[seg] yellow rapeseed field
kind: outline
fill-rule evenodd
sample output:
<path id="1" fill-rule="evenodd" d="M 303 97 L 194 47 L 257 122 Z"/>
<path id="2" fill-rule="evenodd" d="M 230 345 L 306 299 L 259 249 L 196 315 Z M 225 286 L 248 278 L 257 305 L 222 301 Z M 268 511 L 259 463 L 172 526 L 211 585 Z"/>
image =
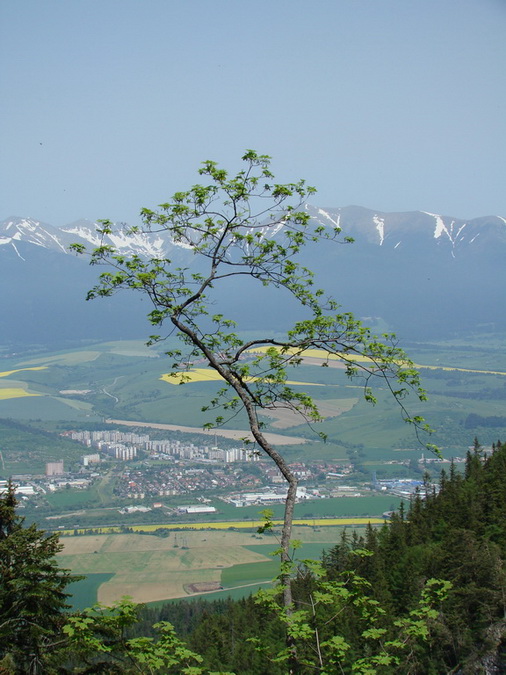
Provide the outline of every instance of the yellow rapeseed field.
<path id="1" fill-rule="evenodd" d="M 299 349 L 291 348 L 283 351 L 288 355 L 299 355 L 303 357 L 314 359 L 320 359 L 323 361 L 331 360 L 332 361 L 336 360 L 337 361 L 344 359 L 350 361 L 365 362 L 372 361 L 367 357 L 356 355 L 352 355 L 328 354 L 326 351 L 317 349 L 306 349 L 301 353 Z M 265 347 L 260 347 L 250 350 L 251 353 L 265 353 L 268 349 L 272 349 L 272 347 L 263 346 Z"/>
<path id="2" fill-rule="evenodd" d="M 161 375 L 160 379 L 166 382 L 177 385 L 181 384 L 183 382 L 193 382 L 216 381 L 222 380 L 221 376 L 215 371 L 209 368 L 195 368 L 188 371 L 173 373 L 166 373 Z M 316 383 L 292 381 L 287 381 L 287 384 L 291 385 L 308 386 L 323 386 Z M 258 378 L 251 377 L 253 378 L 247 378 L 248 381 L 253 382 Z"/>
<path id="3" fill-rule="evenodd" d="M 265 521 L 230 521 L 216 522 L 184 523 L 155 524 L 137 525 L 131 526 L 131 531 L 148 533 L 163 528 L 169 530 L 182 530 L 186 529 L 195 530 L 207 530 L 236 529 L 257 528 L 265 524 Z M 318 527 L 327 526 L 361 526 L 369 524 L 374 525 L 384 524 L 384 518 L 372 517 L 352 517 L 349 518 L 297 519 L 293 521 L 293 525 L 314 526 Z M 85 534 L 88 532 L 93 531 L 98 534 L 109 534 L 123 532 L 120 526 L 111 526 L 110 527 L 88 528 L 76 528 L 77 534 Z M 64 530 L 57 531 L 62 535 L 73 535 L 76 530 Z M 282 525 L 282 520 L 273 520 L 273 525 L 278 526 Z"/>
<path id="4" fill-rule="evenodd" d="M 371 358 L 353 354 L 344 356 L 330 354 L 329 356 L 324 350 L 313 349 L 309 349 L 302 352 L 301 356 L 310 358 L 319 359 L 323 361 L 329 360 L 331 361 L 345 359 L 349 361 L 362 362 L 370 362 Z M 505 371 L 498 371 L 470 369 L 436 365 L 424 365 L 416 363 L 412 365 L 417 369 L 439 370 L 464 372 L 495 375 L 506 375 Z M 264 352 L 273 347 L 260 347 L 253 350 L 257 352 Z M 287 350 L 286 354 L 299 354 L 298 350 Z"/>
<path id="5" fill-rule="evenodd" d="M 35 367 L 30 367 L 17 369 L 8 371 L 0 372 L 0 377 L 6 377 L 12 374 L 23 371 L 35 371 L 47 369 L 47 366 L 39 366 Z"/>
<path id="6" fill-rule="evenodd" d="M 217 372 L 209 368 L 193 368 L 188 371 L 180 373 L 167 373 L 162 375 L 160 379 L 173 384 L 180 384 L 183 382 L 194 382 L 217 381 L 222 379 Z M 354 354 L 352 355 L 327 354 L 324 350 L 314 349 L 309 349 L 305 350 L 301 353 L 296 349 L 289 349 L 284 352 L 288 355 L 299 355 L 303 358 L 324 362 L 333 361 L 344 361 L 362 363 L 372 362 L 370 358 Z M 493 375 L 506 375 L 506 372 L 458 368 L 455 367 L 414 364 L 415 368 L 419 369 L 453 371 L 475 373 L 479 373 Z M 287 384 L 299 386 L 330 386 L 310 382 L 288 381 Z M 273 347 L 257 347 L 249 352 L 253 354 L 264 353 Z M 249 381 L 255 381 L 256 378 L 252 377 Z"/>
<path id="7" fill-rule="evenodd" d="M 35 396 L 41 395 L 37 393 L 30 393 L 23 387 L 18 386 L 14 387 L 2 387 L 0 389 L 0 400 L 5 400 L 24 397 Z M 37 367 L 23 368 L 7 371 L 0 372 L 0 378 L 9 376 L 18 372 L 30 370 L 30 371 L 37 370 L 35 371 L 46 369 L 48 366 L 39 366 Z"/>
<path id="8" fill-rule="evenodd" d="M 39 396 L 41 394 L 27 392 L 25 389 L 18 387 L 14 388 L 0 388 L 0 400 L 4 400 L 23 397 L 35 396 Z"/>

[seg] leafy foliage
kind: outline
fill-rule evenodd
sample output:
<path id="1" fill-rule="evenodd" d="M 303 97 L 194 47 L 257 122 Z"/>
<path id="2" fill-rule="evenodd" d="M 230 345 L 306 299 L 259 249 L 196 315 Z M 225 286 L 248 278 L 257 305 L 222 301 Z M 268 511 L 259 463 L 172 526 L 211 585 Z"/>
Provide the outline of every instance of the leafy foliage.
<path id="1" fill-rule="evenodd" d="M 151 673 L 172 673 L 184 675 L 201 675 L 205 672 L 198 666 L 203 658 L 190 650 L 176 635 L 173 626 L 166 622 L 157 622 L 153 627 L 157 635 L 157 639 L 150 637 L 128 637 L 128 629 L 137 622 L 139 608 L 126 597 L 111 608 L 98 604 L 78 615 L 69 617 L 68 621 L 63 630 L 68 639 L 67 646 L 69 654 L 67 672 L 92 672 Z"/>
<path id="2" fill-rule="evenodd" d="M 327 579 L 324 567 L 317 561 L 307 560 L 305 565 L 312 575 L 311 589 L 303 598 L 297 597 L 297 611 L 289 612 L 278 604 L 277 591 L 262 591 L 257 594 L 257 601 L 266 604 L 280 616 L 293 640 L 295 651 L 285 648 L 279 651 L 273 658 L 274 662 L 296 663 L 296 672 L 305 673 L 316 672 L 320 673 L 347 672 L 361 675 L 397 672 L 396 668 L 402 665 L 405 673 L 410 672 L 410 661 L 417 644 L 427 640 L 430 634 L 430 624 L 439 618 L 439 606 L 445 598 L 450 586 L 448 582 L 432 579 L 428 580 L 415 607 L 408 615 L 398 619 L 387 613 L 377 600 L 370 596 L 371 583 L 352 570 L 343 571 L 335 581 Z M 364 549 L 354 549 L 354 555 L 364 558 L 374 554 Z M 353 631 L 348 630 L 351 623 Z"/>

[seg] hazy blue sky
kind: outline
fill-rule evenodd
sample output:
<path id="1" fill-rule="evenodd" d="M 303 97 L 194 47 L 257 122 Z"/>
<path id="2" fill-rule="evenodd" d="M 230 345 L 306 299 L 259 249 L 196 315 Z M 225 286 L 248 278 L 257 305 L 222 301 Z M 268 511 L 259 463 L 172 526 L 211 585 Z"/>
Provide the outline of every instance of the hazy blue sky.
<path id="1" fill-rule="evenodd" d="M 360 205 L 384 211 L 425 210 L 466 218 L 492 214 L 506 216 L 506 0 L 220 0 L 2 0 L 0 7 L 0 132 L 1 138 L 0 219 L 12 215 L 32 216 L 59 226 L 81 218 L 135 221 L 139 210 L 167 200 L 172 193 L 197 181 L 196 170 L 203 159 L 214 159 L 232 170 L 239 169 L 241 152 L 248 147 L 272 155 L 279 180 L 305 178 L 319 190 L 313 201 L 322 206 Z"/>

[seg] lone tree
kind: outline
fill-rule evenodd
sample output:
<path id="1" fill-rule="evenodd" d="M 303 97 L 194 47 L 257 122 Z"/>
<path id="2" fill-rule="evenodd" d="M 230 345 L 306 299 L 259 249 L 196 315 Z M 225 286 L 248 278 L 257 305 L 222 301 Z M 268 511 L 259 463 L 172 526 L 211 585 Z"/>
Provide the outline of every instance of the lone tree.
<path id="1" fill-rule="evenodd" d="M 88 299 L 110 295 L 123 288 L 141 292 L 150 298 L 154 309 L 148 314 L 151 324 L 160 328 L 169 324 L 171 331 L 151 336 L 151 343 L 164 339 L 169 332 L 175 332 L 185 348 L 166 352 L 174 360 L 173 375 L 183 380 L 194 359 L 204 360 L 224 380 L 224 386 L 206 409 L 221 408 L 222 412 L 209 426 L 222 424 L 241 409 L 246 412 L 252 436 L 260 448 L 273 460 L 288 484 L 280 546 L 285 608 L 291 606 L 291 593 L 288 578 L 289 550 L 297 480 L 283 456 L 266 438 L 259 413 L 284 408 L 298 413 L 310 423 L 322 420 L 316 404 L 308 394 L 288 384 L 287 369 L 302 363 L 305 350 L 312 349 L 322 350 L 324 367 L 330 358 L 341 359 L 350 378 L 362 378 L 365 400 L 375 403 L 371 384 L 378 378 L 401 406 L 405 419 L 418 429 L 425 428 L 421 417 L 410 417 L 402 402 L 410 389 L 421 399 L 425 398 L 417 372 L 392 335 L 375 336 L 349 313 L 340 313 L 338 303 L 314 286 L 313 273 L 296 260 L 300 250 L 309 243 L 352 240 L 341 237 L 340 227 L 329 229 L 314 225 L 301 205 L 316 191 L 304 182 L 278 184 L 270 170 L 270 157 L 249 150 L 243 155 L 244 168 L 232 177 L 213 161 L 204 162 L 199 172 L 207 182 L 174 195 L 171 201 L 160 205 L 157 211 L 146 209 L 141 210 L 142 226 L 128 229 L 129 234 L 166 232 L 174 243 L 190 249 L 200 260 L 199 272 L 176 266 L 168 259 L 121 256 L 109 242 L 115 226 L 108 220 L 101 221 L 98 230 L 102 244 L 91 253 L 91 264 L 105 264 L 114 269 L 101 273 L 99 284 L 88 293 Z M 298 302 L 302 319 L 286 330 L 282 338 L 243 339 L 237 331 L 235 322 L 215 311 L 216 289 L 242 277 L 282 290 Z M 83 244 L 71 247 L 78 253 L 86 253 Z"/>

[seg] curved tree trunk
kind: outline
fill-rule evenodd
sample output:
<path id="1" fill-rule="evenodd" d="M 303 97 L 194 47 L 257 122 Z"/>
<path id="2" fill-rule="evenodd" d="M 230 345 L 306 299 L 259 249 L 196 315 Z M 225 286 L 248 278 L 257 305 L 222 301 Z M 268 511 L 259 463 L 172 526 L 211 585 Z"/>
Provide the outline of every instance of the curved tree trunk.
<path id="1" fill-rule="evenodd" d="M 245 406 L 248 416 L 249 423 L 252 434 L 258 444 L 264 451 L 274 462 L 289 485 L 285 502 L 285 507 L 280 545 L 281 549 L 281 563 L 290 563 L 290 545 L 294 508 L 296 500 L 297 486 L 298 482 L 296 477 L 290 469 L 285 459 L 270 444 L 260 430 L 255 410 L 250 401 L 246 401 L 241 398 Z M 281 575 L 281 581 L 284 588 L 283 593 L 284 606 L 287 611 L 291 611 L 292 599 L 290 579 L 290 573 L 286 573 Z"/>
<path id="2" fill-rule="evenodd" d="M 251 432 L 255 440 L 264 452 L 273 460 L 288 484 L 280 545 L 283 568 L 290 562 L 290 544 L 293 518 L 298 482 L 283 456 L 268 442 L 261 430 L 256 411 L 256 407 L 251 395 L 238 377 L 221 363 L 217 357 L 190 327 L 183 323 L 178 316 L 173 315 L 170 320 L 182 333 L 186 334 L 205 356 L 210 366 L 217 371 L 236 393 L 243 405 L 246 411 Z M 283 586 L 283 604 L 287 612 L 291 611 L 292 599 L 290 577 L 290 572 L 281 574 L 281 582 Z"/>

